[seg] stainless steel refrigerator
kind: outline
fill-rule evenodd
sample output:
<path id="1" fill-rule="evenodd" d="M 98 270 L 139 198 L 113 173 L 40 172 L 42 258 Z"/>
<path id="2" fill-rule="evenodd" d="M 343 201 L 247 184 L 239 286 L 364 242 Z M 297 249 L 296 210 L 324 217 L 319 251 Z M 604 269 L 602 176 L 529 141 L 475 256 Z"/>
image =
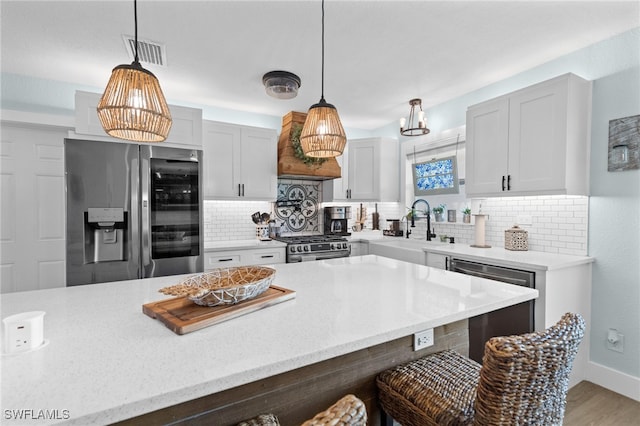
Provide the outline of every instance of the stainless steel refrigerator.
<path id="1" fill-rule="evenodd" d="M 199 272 L 203 272 L 202 151 L 152 145 L 65 139 L 66 224 L 66 268 L 67 286 Z"/>

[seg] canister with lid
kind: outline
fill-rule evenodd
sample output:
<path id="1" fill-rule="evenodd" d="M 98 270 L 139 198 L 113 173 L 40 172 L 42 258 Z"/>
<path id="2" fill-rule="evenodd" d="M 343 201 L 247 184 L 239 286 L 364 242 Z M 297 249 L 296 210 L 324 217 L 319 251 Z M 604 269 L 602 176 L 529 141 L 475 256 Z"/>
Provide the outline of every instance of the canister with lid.
<path id="1" fill-rule="evenodd" d="M 522 229 L 518 226 L 514 225 L 511 229 L 505 230 L 505 249 L 509 250 L 518 251 L 528 251 L 528 232 Z"/>

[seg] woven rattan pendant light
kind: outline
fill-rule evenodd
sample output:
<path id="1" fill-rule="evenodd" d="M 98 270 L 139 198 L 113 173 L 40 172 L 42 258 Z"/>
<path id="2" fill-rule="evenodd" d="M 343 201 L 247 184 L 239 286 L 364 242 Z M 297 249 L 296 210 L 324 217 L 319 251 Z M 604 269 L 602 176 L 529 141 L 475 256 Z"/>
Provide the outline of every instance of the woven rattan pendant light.
<path id="1" fill-rule="evenodd" d="M 163 142 L 167 137 L 171 127 L 172 121 L 169 109 L 158 81 L 155 75 L 141 66 L 138 57 L 137 14 L 137 1 L 134 1 L 135 43 L 135 59 L 130 65 L 124 64 L 114 68 L 110 79 L 97 107 L 98 116 L 104 129 L 109 135 L 117 138 L 140 142 Z"/>
<path id="2" fill-rule="evenodd" d="M 310 107 L 300 136 L 300 141 L 304 154 L 309 157 L 315 157 L 319 158 L 334 157 L 341 155 L 346 144 L 346 136 L 336 108 L 331 104 L 327 103 L 324 98 L 324 0 L 322 0 L 322 72 L 321 76 L 322 84 L 320 101 Z"/>

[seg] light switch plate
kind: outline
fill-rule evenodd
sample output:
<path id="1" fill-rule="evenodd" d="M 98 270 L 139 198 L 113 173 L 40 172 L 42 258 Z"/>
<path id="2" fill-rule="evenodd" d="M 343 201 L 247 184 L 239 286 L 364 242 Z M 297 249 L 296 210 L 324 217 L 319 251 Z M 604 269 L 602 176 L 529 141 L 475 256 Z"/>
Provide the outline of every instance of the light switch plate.
<path id="1" fill-rule="evenodd" d="M 518 215 L 516 219 L 517 224 L 522 225 L 532 225 L 532 216 L 530 215 Z"/>

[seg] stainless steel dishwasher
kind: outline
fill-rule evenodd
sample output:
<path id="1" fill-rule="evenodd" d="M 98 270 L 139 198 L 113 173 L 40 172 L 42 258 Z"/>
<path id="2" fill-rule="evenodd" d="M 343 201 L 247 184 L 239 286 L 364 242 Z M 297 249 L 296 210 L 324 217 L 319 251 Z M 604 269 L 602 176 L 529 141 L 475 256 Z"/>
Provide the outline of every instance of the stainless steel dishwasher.
<path id="1" fill-rule="evenodd" d="M 534 300 L 483 314 L 469 319 L 469 357 L 481 364 L 485 343 L 492 337 L 528 333 L 534 331 L 535 324 L 534 319 Z M 480 263 L 448 257 L 447 262 L 447 270 L 473 276 L 490 279 L 524 287 L 535 288 L 535 273 L 533 272 Z"/>

